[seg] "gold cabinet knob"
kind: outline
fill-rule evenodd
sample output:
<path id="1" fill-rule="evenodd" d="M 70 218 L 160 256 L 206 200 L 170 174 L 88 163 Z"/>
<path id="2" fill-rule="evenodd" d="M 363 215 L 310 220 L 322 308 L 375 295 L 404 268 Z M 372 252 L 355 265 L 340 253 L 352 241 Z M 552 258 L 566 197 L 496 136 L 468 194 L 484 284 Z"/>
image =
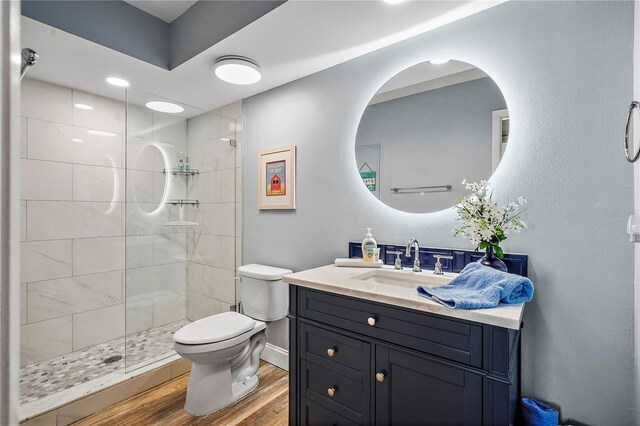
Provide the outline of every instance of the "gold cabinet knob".
<path id="1" fill-rule="evenodd" d="M 338 350 L 334 347 L 330 348 L 328 348 L 326 352 L 329 357 L 332 357 L 336 354 L 334 353 Z"/>
<path id="2" fill-rule="evenodd" d="M 338 391 L 333 387 L 332 387 L 327 390 L 327 394 L 331 397 L 333 397 L 334 396 L 336 391 Z"/>
<path id="3" fill-rule="evenodd" d="M 374 326 L 376 323 L 376 319 L 373 317 L 369 317 L 367 321 L 370 326 Z"/>
<path id="4" fill-rule="evenodd" d="M 385 380 L 386 376 L 385 372 L 378 372 L 375 377 L 378 382 L 383 382 Z"/>

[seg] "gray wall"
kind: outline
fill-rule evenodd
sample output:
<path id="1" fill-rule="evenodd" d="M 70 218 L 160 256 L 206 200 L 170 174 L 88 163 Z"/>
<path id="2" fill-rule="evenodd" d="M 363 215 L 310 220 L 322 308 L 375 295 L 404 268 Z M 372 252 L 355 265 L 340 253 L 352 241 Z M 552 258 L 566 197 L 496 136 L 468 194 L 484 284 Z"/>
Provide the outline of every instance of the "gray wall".
<path id="1" fill-rule="evenodd" d="M 531 278 L 537 287 L 533 301 L 527 305 L 523 335 L 523 394 L 560 405 L 563 420 L 593 424 L 620 425 L 633 423 L 633 249 L 625 235 L 626 216 L 633 206 L 632 171 L 621 154 L 620 137 L 632 88 L 633 2 L 505 2 L 504 4 L 465 19 L 248 99 L 245 103 L 245 154 L 244 260 L 301 270 L 331 263 L 336 256 L 345 256 L 347 241 L 363 239 L 366 226 L 373 226 L 378 242 L 401 242 L 415 235 L 423 245 L 462 248 L 470 248 L 467 242 L 450 236 L 455 223 L 452 211 L 427 214 L 401 213 L 379 203 L 363 186 L 354 165 L 354 143 L 358 122 L 371 96 L 385 81 L 404 68 L 433 57 L 448 57 L 469 62 L 488 72 L 502 90 L 510 110 L 512 131 L 505 157 L 491 180 L 495 183 L 494 196 L 502 200 L 525 194 L 529 201 L 526 217 L 530 229 L 507 240 L 506 251 L 528 253 Z M 298 145 L 297 210 L 289 212 L 259 212 L 256 199 L 256 157 L 258 150 L 289 143 Z"/>
<path id="2" fill-rule="evenodd" d="M 420 213 L 437 211 L 451 207 L 465 191 L 461 182 L 463 178 L 473 181 L 489 179 L 492 169 L 492 111 L 507 108 L 503 95 L 491 78 L 485 77 L 372 105 L 366 108 L 357 131 L 356 145 L 380 144 L 380 168 L 378 177 L 380 189 L 380 198 L 385 204 L 402 211 Z M 409 187 L 439 185 L 453 185 L 450 192 L 432 192 L 421 194 L 398 194 L 389 190 L 393 187 Z M 363 161 L 357 161 L 359 167 Z"/>

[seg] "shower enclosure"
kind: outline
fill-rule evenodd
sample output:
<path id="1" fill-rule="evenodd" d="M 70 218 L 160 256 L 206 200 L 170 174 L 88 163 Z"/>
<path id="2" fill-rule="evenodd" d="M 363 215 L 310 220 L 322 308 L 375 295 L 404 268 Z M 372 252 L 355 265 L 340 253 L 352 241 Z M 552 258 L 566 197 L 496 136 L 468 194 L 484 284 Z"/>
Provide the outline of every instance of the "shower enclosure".
<path id="1" fill-rule="evenodd" d="M 239 264 L 240 194 L 240 103 L 208 112 L 134 89 L 110 88 L 110 96 L 105 97 L 25 78 L 22 87 L 23 102 L 22 115 L 22 283 L 21 418 L 32 416 L 177 358 L 172 349 L 172 333 L 190 321 L 235 308 L 235 271 Z M 148 102 L 169 102 L 175 113 L 157 111 L 168 105 Z"/>

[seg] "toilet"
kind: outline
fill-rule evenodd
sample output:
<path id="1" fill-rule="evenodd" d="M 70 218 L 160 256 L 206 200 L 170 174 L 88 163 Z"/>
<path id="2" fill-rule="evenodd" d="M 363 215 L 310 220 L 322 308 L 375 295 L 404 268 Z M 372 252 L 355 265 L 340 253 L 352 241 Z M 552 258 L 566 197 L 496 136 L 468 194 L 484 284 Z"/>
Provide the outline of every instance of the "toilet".
<path id="1" fill-rule="evenodd" d="M 286 316 L 288 309 L 288 286 L 282 282 L 282 277 L 293 271 L 264 265 L 250 264 L 238 268 L 239 285 L 238 292 L 241 309 L 244 313 L 226 312 L 197 320 L 179 329 L 174 335 L 174 348 L 177 353 L 192 362 L 184 411 L 197 416 L 208 414 L 228 405 L 255 389 L 258 384 L 257 372 L 261 353 L 266 344 L 266 322 L 282 319 Z"/>

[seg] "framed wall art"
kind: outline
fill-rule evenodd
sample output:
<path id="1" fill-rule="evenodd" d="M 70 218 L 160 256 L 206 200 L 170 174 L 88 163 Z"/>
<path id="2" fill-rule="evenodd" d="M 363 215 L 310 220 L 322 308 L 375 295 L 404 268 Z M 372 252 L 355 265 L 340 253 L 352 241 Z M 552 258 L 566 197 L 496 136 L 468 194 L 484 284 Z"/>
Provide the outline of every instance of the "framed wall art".
<path id="1" fill-rule="evenodd" d="M 296 172 L 295 168 L 296 150 L 295 145 L 288 145 L 261 151 L 258 156 L 258 185 L 259 191 L 258 206 L 260 210 L 273 209 L 295 209 L 295 180 Z"/>

